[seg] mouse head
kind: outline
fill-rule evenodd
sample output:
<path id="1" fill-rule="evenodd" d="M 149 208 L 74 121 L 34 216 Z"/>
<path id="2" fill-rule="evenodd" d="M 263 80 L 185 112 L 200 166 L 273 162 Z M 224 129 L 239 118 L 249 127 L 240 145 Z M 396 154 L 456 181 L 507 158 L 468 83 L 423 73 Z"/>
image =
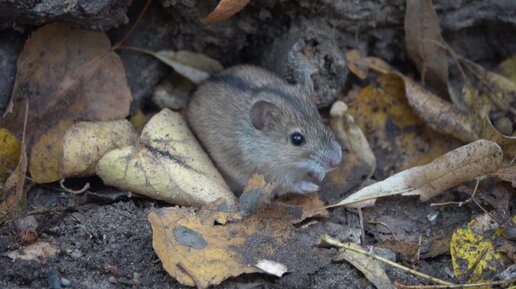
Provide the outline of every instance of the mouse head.
<path id="1" fill-rule="evenodd" d="M 250 107 L 249 116 L 256 135 L 255 151 L 260 154 L 259 158 L 265 163 L 259 167 L 266 169 L 272 166 L 276 171 L 274 173 L 287 178 L 287 180 L 279 180 L 283 182 L 293 182 L 308 175 L 318 180 L 322 180 L 327 172 L 333 170 L 340 164 L 342 157 L 341 147 L 336 141 L 333 132 L 323 122 L 315 105 L 306 98 L 286 94 L 281 97 L 257 97 Z M 270 164 L 271 160 L 274 164 Z"/>

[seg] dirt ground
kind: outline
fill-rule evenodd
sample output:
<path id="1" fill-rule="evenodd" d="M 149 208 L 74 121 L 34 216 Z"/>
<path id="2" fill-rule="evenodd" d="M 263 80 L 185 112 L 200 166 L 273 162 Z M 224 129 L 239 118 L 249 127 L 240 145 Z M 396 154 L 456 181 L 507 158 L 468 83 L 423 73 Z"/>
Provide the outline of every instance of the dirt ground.
<path id="1" fill-rule="evenodd" d="M 13 261 L 4 254 L 23 246 L 12 224 L 7 224 L 0 228 L 0 288 L 50 288 L 55 280 L 72 288 L 189 288 L 178 283 L 166 273 L 152 247 L 152 233 L 147 217 L 150 210 L 163 205 L 149 200 L 122 197 L 121 201 L 107 201 L 114 196 L 120 197 L 123 193 L 111 190 L 91 189 L 95 194 L 72 195 L 44 187 L 34 187 L 30 192 L 30 204 L 43 204 L 48 207 L 55 206 L 75 206 L 76 210 L 37 216 L 39 241 L 46 241 L 59 247 L 60 253 L 54 258 L 38 261 Z M 359 219 L 356 210 L 338 208 L 332 210 L 329 217 L 321 219 L 305 228 L 298 228 L 300 236 L 304 242 L 313 242 L 313 250 L 309 252 L 304 267 L 310 267 L 313 272 L 303 274 L 291 272 L 281 278 L 257 274 L 245 275 L 225 281 L 215 288 L 375 288 L 360 272 L 345 262 L 334 262 L 330 259 L 337 252 L 333 249 L 315 248 L 318 239 L 324 232 L 341 239 L 354 239 L 360 232 Z M 468 205 L 462 207 L 450 206 L 436 208 L 420 202 L 417 198 L 395 197 L 378 202 L 375 207 L 363 211 L 364 221 L 381 220 L 394 225 L 393 229 L 410 237 L 419 236 L 428 239 L 438 236 L 450 236 L 454 229 L 466 223 L 481 210 Z M 433 276 L 452 281 L 447 272 L 452 272 L 450 255 L 445 254 L 414 263 L 398 259 L 398 261 Z M 423 280 L 387 266 L 386 271 L 391 279 L 404 284 L 421 284 Z M 366 244 L 373 245 L 382 239 L 381 234 L 390 235 L 374 225 L 365 225 Z M 457 193 L 447 193 L 446 198 L 457 199 L 465 197 Z M 433 223 L 427 217 L 432 213 L 439 213 Z"/>

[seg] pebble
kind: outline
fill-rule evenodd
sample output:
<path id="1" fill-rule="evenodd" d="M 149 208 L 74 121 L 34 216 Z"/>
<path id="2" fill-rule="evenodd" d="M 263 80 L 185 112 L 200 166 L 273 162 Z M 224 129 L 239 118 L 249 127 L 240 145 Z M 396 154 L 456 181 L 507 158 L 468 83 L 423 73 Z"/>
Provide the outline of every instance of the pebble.
<path id="1" fill-rule="evenodd" d="M 60 289 L 61 287 L 61 279 L 57 272 L 55 271 L 50 271 L 46 273 L 46 277 L 49 289 Z"/>
<path id="2" fill-rule="evenodd" d="M 67 287 L 71 285 L 71 281 L 65 278 L 61 278 L 61 285 L 65 287 Z"/>

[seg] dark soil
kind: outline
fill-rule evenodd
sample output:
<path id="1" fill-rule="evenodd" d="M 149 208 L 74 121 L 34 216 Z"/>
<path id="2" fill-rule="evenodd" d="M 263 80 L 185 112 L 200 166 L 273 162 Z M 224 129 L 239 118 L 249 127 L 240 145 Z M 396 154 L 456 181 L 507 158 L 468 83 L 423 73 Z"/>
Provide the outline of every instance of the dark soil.
<path id="1" fill-rule="evenodd" d="M 34 187 L 30 192 L 30 207 L 34 209 L 42 204 L 48 207 L 76 205 L 75 211 L 37 216 L 39 241 L 46 241 L 60 248 L 60 252 L 56 257 L 41 261 L 13 261 L 4 254 L 22 247 L 14 225 L 7 222 L 0 230 L 0 288 L 49 288 L 53 280 L 70 280 L 69 288 L 188 288 L 179 284 L 165 272 L 152 247 L 152 233 L 147 217 L 150 210 L 163 204 L 137 198 L 108 203 L 88 195 L 76 196 L 40 187 Z M 481 210 L 467 206 L 462 207 L 448 206 L 437 209 L 421 202 L 416 198 L 397 197 L 381 201 L 373 208 L 364 210 L 364 221 L 379 220 L 392 224 L 395 231 L 405 233 L 407 240 L 421 237 L 425 240 L 438 236 L 450 236 L 454 229 L 464 224 Z M 259 274 L 245 275 L 224 282 L 216 288 L 375 288 L 364 276 L 352 266 L 344 262 L 332 262 L 331 257 L 336 253 L 334 249 L 315 248 L 306 254 L 312 254 L 301 267 L 315 267 L 312 273 L 291 272 L 281 278 L 277 278 Z M 319 220 L 307 227 L 298 229 L 299 238 L 316 246 L 316 241 L 320 235 L 327 233 L 340 239 L 354 240 L 361 234 L 357 211 L 341 208 L 333 210 L 328 218 Z M 452 282 L 447 272 L 452 272 L 450 255 L 445 254 L 430 259 L 420 260 L 417 264 L 397 260 L 421 271 Z M 406 284 L 420 284 L 425 281 L 404 272 L 385 266 L 390 279 Z M 381 234 L 388 235 L 373 225 L 366 225 L 366 244 L 373 245 L 382 239 Z M 435 222 L 430 222 L 426 216 L 435 211 L 439 213 Z M 103 193 L 106 197 L 115 195 L 120 192 L 108 190 Z M 455 198 L 455 194 L 447 194 L 448 198 Z"/>

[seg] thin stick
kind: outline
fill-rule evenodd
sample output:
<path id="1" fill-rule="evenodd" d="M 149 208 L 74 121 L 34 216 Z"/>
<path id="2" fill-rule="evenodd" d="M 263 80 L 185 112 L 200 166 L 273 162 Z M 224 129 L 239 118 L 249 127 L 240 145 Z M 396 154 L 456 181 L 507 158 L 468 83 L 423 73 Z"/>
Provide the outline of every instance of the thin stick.
<path id="1" fill-rule="evenodd" d="M 480 177 L 478 177 L 475 185 L 474 190 L 470 197 L 467 200 L 459 202 L 453 202 L 435 203 L 431 203 L 430 206 L 440 206 L 454 204 L 458 205 L 460 207 L 472 201 L 474 201 L 479 185 L 480 181 Z"/>
<path id="2" fill-rule="evenodd" d="M 368 224 L 378 224 L 383 226 L 387 228 L 393 236 L 394 236 L 398 235 L 385 223 L 380 221 L 376 221 L 375 220 L 371 221 L 368 221 Z"/>
<path id="3" fill-rule="evenodd" d="M 371 257 L 377 260 L 388 264 L 392 266 L 405 271 L 413 274 L 420 277 L 434 282 L 439 284 L 448 285 L 453 285 L 453 283 L 448 282 L 428 275 L 412 269 L 399 264 L 382 257 L 372 254 L 365 250 L 353 248 L 350 246 L 341 242 L 338 240 L 329 236 L 330 235 L 325 235 L 321 237 L 321 242 L 328 244 L 335 247 L 347 250 L 350 250 L 354 252 L 363 254 Z"/>
<path id="4" fill-rule="evenodd" d="M 118 43 L 115 44 L 112 48 L 113 51 L 118 49 L 121 45 L 123 45 L 134 31 L 138 25 L 142 18 L 145 13 L 150 5 L 151 1 L 152 0 L 147 0 L 147 1 L 145 4 L 145 5 L 130 29 L 129 30 Z"/>
<path id="5" fill-rule="evenodd" d="M 516 282 L 516 278 L 512 278 L 512 279 L 497 281 L 477 283 L 460 284 L 442 285 L 407 285 L 401 284 L 395 281 L 393 285 L 397 288 L 404 289 L 448 289 L 457 288 L 478 287 L 489 286 L 500 285 L 504 285 L 508 283 Z M 513 288 L 515 287 L 510 287 Z"/>
<path id="6" fill-rule="evenodd" d="M 65 191 L 69 193 L 77 195 L 77 194 L 81 194 L 88 190 L 90 188 L 90 184 L 91 183 L 87 182 L 82 189 L 78 190 L 74 190 L 67 188 L 64 184 L 65 178 L 61 179 L 59 183 L 61 188 Z"/>
<path id="7" fill-rule="evenodd" d="M 361 240 L 363 245 L 365 245 L 365 236 L 364 221 L 362 211 L 362 210 L 359 206 L 358 211 L 359 219 L 361 231 Z"/>
<path id="8" fill-rule="evenodd" d="M 78 208 L 71 206 L 73 207 L 57 207 L 47 208 L 37 209 L 22 215 L 6 219 L 1 224 L 0 222 L 0 226 L 9 221 L 13 221 L 22 218 L 29 216 L 36 215 L 41 215 L 51 213 L 62 212 L 73 211 L 74 211 Z"/>

